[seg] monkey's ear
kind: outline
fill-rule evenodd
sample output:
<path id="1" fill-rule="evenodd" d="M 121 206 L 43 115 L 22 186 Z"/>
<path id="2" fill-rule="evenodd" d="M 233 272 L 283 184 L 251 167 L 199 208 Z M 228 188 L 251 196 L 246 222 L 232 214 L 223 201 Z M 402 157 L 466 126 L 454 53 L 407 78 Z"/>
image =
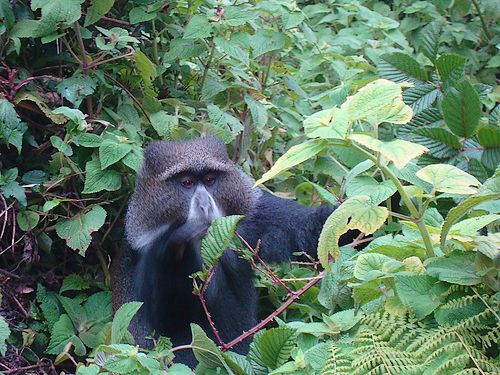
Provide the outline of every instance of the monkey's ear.
<path id="1" fill-rule="evenodd" d="M 151 175 L 156 175 L 160 174 L 167 168 L 168 160 L 166 157 L 168 153 L 169 146 L 168 142 L 162 141 L 153 141 L 149 143 L 144 152 L 144 164 L 143 171 Z"/>

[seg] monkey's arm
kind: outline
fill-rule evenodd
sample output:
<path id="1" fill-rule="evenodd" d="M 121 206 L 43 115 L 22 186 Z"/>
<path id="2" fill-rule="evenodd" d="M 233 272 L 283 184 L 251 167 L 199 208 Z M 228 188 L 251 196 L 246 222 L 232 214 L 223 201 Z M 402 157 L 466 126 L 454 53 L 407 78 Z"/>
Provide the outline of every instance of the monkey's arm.
<path id="1" fill-rule="evenodd" d="M 256 247 L 258 240 L 261 240 L 260 255 L 265 262 L 286 262 L 292 257 L 292 253 L 304 251 L 313 257 L 317 257 L 317 247 L 319 236 L 325 221 L 335 208 L 331 206 L 325 205 L 314 208 L 304 206 L 290 200 L 283 199 L 262 190 L 262 194 L 256 206 L 241 222 L 238 228 L 239 233 L 252 247 Z M 341 237 L 340 245 L 350 243 L 357 233 L 352 231 Z"/>

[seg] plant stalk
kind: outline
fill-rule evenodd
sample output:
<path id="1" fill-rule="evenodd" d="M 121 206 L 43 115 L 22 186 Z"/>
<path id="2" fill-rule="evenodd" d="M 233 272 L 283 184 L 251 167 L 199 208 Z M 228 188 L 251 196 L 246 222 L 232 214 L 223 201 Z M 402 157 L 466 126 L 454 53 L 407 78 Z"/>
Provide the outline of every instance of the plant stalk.
<path id="1" fill-rule="evenodd" d="M 351 146 L 364 155 L 369 159 L 373 161 L 388 178 L 393 182 L 410 212 L 412 218 L 419 230 L 423 240 L 426 249 L 426 253 L 427 257 L 436 257 L 433 247 L 431 239 L 424 222 L 422 220 L 422 216 L 417 209 L 406 192 L 403 186 L 395 174 L 388 168 L 380 163 L 376 156 L 374 156 L 362 148 L 351 142 Z"/>

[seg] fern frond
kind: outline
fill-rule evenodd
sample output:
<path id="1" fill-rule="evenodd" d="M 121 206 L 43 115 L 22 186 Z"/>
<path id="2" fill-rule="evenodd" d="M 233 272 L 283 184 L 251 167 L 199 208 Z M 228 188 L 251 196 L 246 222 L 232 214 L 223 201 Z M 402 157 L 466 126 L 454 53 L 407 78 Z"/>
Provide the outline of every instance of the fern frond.
<path id="1" fill-rule="evenodd" d="M 347 375 L 352 373 L 351 364 L 351 358 L 345 354 L 333 343 L 328 349 L 329 355 L 325 362 L 324 366 L 321 372 L 322 375 Z"/>

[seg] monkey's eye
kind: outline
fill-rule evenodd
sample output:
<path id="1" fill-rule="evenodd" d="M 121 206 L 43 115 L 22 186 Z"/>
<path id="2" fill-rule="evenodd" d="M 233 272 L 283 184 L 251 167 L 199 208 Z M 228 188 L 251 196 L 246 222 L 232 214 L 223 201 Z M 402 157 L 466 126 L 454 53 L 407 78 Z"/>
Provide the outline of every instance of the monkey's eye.
<path id="1" fill-rule="evenodd" d="M 189 177 L 184 177 L 179 180 L 179 181 L 182 186 L 188 189 L 193 187 L 194 183 L 193 179 L 192 179 Z"/>
<path id="2" fill-rule="evenodd" d="M 208 186 L 212 186 L 215 182 L 216 180 L 216 176 L 217 175 L 209 173 L 211 174 L 207 174 L 203 177 L 203 181 L 204 185 Z"/>

